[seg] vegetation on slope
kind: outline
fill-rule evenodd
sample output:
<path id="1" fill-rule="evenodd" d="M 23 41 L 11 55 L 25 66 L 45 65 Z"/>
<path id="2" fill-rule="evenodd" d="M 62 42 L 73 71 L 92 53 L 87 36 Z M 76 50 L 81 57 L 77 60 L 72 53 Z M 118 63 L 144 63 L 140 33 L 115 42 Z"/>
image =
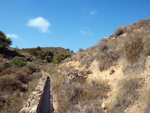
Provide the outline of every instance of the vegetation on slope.
<path id="1" fill-rule="evenodd" d="M 121 27 L 118 28 L 113 35 L 108 38 L 102 38 L 98 44 L 85 50 L 81 49 L 77 54 L 72 55 L 72 57 L 67 60 L 62 62 L 66 63 L 70 61 L 74 62 L 79 61 L 84 70 L 80 71 L 73 67 L 68 67 L 59 65 L 56 63 L 60 63 L 66 58 L 71 56 L 66 53 L 59 53 L 55 51 L 49 50 L 49 48 L 39 48 L 41 47 L 19 50 L 17 49 L 13 50 L 18 54 L 13 54 L 9 60 L 3 57 L 0 68 L 0 76 L 8 78 L 6 79 L 0 79 L 6 81 L 3 86 L 3 81 L 1 86 L 3 90 L 13 86 L 11 89 L 14 89 L 13 85 L 15 82 L 15 88 L 21 92 L 23 86 L 28 84 L 28 83 L 34 74 L 33 78 L 38 78 L 36 74 L 37 71 L 28 71 L 33 68 L 28 68 L 29 62 L 41 68 L 50 73 L 51 77 L 51 82 L 52 92 L 55 96 L 57 104 L 57 108 L 56 113 L 77 113 L 81 112 L 86 113 L 105 112 L 106 108 L 109 113 L 123 113 L 126 108 L 133 105 L 133 104 L 139 97 L 138 90 L 142 87 L 143 83 L 142 79 L 137 76 L 145 70 L 145 63 L 146 59 L 150 54 L 150 19 L 145 20 L 141 20 L 139 23 L 135 23 L 132 25 Z M 101 72 L 105 71 L 118 64 L 119 60 L 123 62 L 123 75 L 121 75 L 125 77 L 118 81 L 116 87 L 117 89 L 115 93 L 111 94 L 113 100 L 103 108 L 101 105 L 108 97 L 108 93 L 109 93 L 113 90 L 108 81 L 104 80 L 91 80 L 91 82 L 87 81 L 87 74 L 92 73 L 89 69 L 94 60 L 98 62 L 99 71 Z M 9 103 L 4 100 L 4 94 L 1 96 L 0 101 L 1 109 L 6 110 L 5 106 Z M 25 73 L 29 73 L 18 77 L 18 68 L 22 70 L 26 69 Z M 27 64 L 22 66 L 23 61 L 27 62 Z M 4 93 L 8 93 L 8 90 L 3 92 Z M 25 58 L 27 60 L 23 60 L 21 57 Z M 7 52 L 5 52 L 5 56 L 7 56 Z M 14 58 L 15 56 L 19 56 L 18 58 Z M 46 63 L 46 67 L 42 65 Z M 18 62 L 13 64 L 13 61 Z M 19 62 L 19 66 L 13 66 L 18 65 Z M 16 77 L 15 79 L 11 77 Z"/>
<path id="2" fill-rule="evenodd" d="M 123 113 L 127 107 L 132 106 L 136 100 L 140 97 L 138 90 L 142 88 L 143 82 L 143 77 L 139 78 L 140 73 L 142 73 L 145 69 L 145 63 L 146 59 L 150 54 L 150 19 L 146 19 L 132 25 L 121 27 L 116 30 L 115 33 L 108 38 L 104 38 L 100 40 L 100 42 L 96 45 L 87 49 L 87 50 L 80 49 L 80 51 L 65 62 L 74 62 L 72 63 L 78 62 L 80 63 L 80 67 L 84 67 L 82 71 L 76 70 L 75 67 L 70 67 L 60 66 L 59 68 L 54 66 L 48 65 L 45 70 L 51 73 L 52 85 L 52 91 L 55 96 L 57 104 L 57 108 L 55 112 L 62 113 L 81 113 L 79 112 L 88 113 L 92 113 L 103 112 L 107 109 L 108 112 L 113 113 Z M 109 84 L 109 81 L 101 80 L 92 80 L 91 83 L 87 81 L 87 75 L 85 75 L 86 72 L 90 67 L 94 60 L 99 63 L 99 72 L 103 72 L 118 64 L 119 60 L 123 62 L 123 75 L 120 76 L 124 77 L 121 80 L 115 81 L 117 85 L 115 86 L 116 88 L 115 92 L 111 91 L 114 90 Z M 110 96 L 111 96 L 112 101 L 104 107 L 101 106 L 102 102 L 107 99 L 110 92 L 113 92 Z"/>
<path id="3" fill-rule="evenodd" d="M 37 85 L 39 80 L 40 77 L 41 79 L 41 71 L 43 65 L 50 63 L 60 63 L 65 59 L 71 56 L 72 52 L 68 50 L 66 50 L 62 48 L 56 48 L 57 52 L 48 50 L 49 49 L 39 47 L 30 49 L 24 49 L 12 48 L 8 47 L 12 44 L 12 41 L 8 38 L 6 36 L 1 30 L 0 33 L 0 112 L 3 113 L 17 113 L 22 108 L 31 92 L 32 92 Z"/>

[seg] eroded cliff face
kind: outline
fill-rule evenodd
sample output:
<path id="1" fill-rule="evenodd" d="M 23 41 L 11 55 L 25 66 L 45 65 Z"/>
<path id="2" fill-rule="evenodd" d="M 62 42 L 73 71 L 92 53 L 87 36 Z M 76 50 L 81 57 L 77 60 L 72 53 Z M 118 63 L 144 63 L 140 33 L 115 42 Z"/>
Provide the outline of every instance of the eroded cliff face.
<path id="1" fill-rule="evenodd" d="M 129 112 L 145 113 L 149 111 L 149 105 L 150 101 L 149 97 L 149 92 L 150 86 L 148 85 L 150 81 L 150 49 L 149 51 L 150 43 L 150 19 L 145 20 L 141 20 L 139 23 L 135 23 L 132 25 L 121 27 L 116 30 L 114 34 L 107 38 L 103 38 L 98 44 L 86 50 L 82 50 L 72 57 L 59 66 L 47 66 L 47 72 L 51 73 L 52 85 L 52 93 L 54 97 L 54 112 L 59 113 L 85 113 L 89 112 L 92 113 L 96 112 L 121 113 L 131 113 Z"/>

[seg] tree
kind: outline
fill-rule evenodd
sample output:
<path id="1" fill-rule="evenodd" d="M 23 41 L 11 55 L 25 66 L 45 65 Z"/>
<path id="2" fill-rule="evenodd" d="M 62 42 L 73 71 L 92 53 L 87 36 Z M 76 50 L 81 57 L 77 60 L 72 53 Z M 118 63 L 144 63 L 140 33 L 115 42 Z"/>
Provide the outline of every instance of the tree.
<path id="1" fill-rule="evenodd" d="M 1 30 L 0 32 L 0 50 L 6 49 L 6 47 L 9 47 L 12 43 L 11 39 L 6 37 L 6 36 Z"/>

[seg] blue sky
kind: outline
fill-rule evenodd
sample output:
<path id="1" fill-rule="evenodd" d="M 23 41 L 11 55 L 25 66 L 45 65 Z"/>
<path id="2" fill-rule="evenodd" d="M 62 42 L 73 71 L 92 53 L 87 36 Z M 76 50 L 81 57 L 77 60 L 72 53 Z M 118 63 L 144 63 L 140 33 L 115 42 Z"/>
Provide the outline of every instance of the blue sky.
<path id="1" fill-rule="evenodd" d="M 120 26 L 129 25 L 133 23 L 137 22 L 142 19 L 150 18 L 150 0 L 0 0 L 1 5 L 0 6 L 0 29 L 9 37 L 14 41 L 12 47 L 27 48 L 35 47 L 39 46 L 44 47 L 61 47 L 68 48 L 72 51 L 77 52 L 79 48 L 85 49 L 98 43 L 100 39 L 104 37 L 108 37 Z"/>

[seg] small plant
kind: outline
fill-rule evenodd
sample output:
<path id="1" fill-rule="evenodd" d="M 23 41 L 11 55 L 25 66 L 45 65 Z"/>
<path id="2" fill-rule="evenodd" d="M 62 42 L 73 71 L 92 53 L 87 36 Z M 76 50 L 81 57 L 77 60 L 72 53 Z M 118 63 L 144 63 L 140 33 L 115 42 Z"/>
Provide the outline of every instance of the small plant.
<path id="1" fill-rule="evenodd" d="M 17 56 L 13 59 L 12 64 L 13 64 L 17 67 L 22 67 L 27 65 L 27 63 L 26 59 L 22 57 Z"/>

